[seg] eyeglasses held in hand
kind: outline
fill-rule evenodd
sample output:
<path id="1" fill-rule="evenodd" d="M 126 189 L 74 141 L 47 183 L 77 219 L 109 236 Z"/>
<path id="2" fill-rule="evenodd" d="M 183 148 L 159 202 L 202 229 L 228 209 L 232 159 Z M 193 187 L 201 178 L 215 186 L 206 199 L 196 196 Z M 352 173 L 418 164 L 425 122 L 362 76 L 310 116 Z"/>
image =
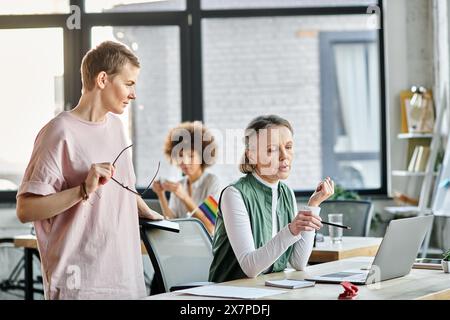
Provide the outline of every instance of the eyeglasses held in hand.
<path id="1" fill-rule="evenodd" d="M 155 174 L 147 187 L 144 191 L 140 193 L 132 189 L 128 186 L 127 186 L 123 183 L 120 182 L 113 177 L 111 177 L 111 179 L 123 188 L 141 197 L 150 189 L 159 171 L 160 167 L 160 160 L 158 163 L 157 170 Z M 119 158 L 127 149 L 132 147 L 133 145 L 132 143 L 131 145 L 123 149 L 115 159 L 113 163 L 112 162 L 113 167 Z"/>

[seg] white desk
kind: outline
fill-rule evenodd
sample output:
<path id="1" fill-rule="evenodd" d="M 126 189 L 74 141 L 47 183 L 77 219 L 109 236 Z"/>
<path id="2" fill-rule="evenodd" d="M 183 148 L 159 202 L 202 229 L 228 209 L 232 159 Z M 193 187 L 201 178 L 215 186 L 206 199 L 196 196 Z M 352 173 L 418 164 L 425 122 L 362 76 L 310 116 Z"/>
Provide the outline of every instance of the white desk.
<path id="1" fill-rule="evenodd" d="M 400 278 L 384 281 L 372 286 L 359 286 L 359 294 L 357 299 L 362 300 L 428 299 L 435 297 L 439 297 L 446 296 L 439 293 L 445 292 L 450 289 L 450 274 L 446 274 L 441 270 L 412 269 L 410 274 Z M 278 290 L 276 288 L 263 286 L 266 279 L 281 279 L 287 277 L 295 279 L 303 279 L 308 276 L 321 274 L 368 266 L 373 258 L 369 257 L 357 257 L 353 258 L 309 266 L 305 272 L 295 271 L 275 273 L 267 275 L 260 276 L 254 279 L 244 279 L 227 282 L 220 284 L 225 286 L 229 285 L 236 286 L 267 288 Z M 321 284 L 317 283 L 314 287 L 293 290 L 285 289 L 289 291 L 286 293 L 270 296 L 264 299 L 285 300 L 336 300 L 339 294 L 344 291 L 341 285 L 333 284 Z M 204 300 L 212 298 L 184 295 L 181 291 L 149 296 L 148 300 L 182 300 L 199 299 Z M 435 296 L 436 292 L 440 295 Z"/>

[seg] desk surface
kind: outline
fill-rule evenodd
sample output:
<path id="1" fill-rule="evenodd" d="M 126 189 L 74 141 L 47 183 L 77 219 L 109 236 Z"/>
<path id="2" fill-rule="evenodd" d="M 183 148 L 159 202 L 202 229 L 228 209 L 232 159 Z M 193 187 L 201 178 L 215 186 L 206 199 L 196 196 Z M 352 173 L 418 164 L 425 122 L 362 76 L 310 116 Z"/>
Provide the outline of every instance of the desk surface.
<path id="1" fill-rule="evenodd" d="M 359 286 L 359 294 L 357 299 L 362 300 L 377 300 L 414 299 L 433 298 L 432 294 L 440 293 L 450 289 L 450 274 L 446 274 L 441 270 L 412 269 L 409 275 L 399 278 L 385 281 L 369 286 Z M 223 283 L 220 285 L 226 285 L 261 288 L 269 288 L 264 285 L 265 281 L 271 279 L 281 279 L 285 278 L 302 279 L 309 276 L 357 268 L 367 267 L 371 262 L 373 258 L 369 257 L 357 257 L 353 258 L 309 266 L 306 271 L 288 271 L 260 276 L 253 279 L 243 279 Z M 289 292 L 267 297 L 264 299 L 287 300 L 336 300 L 339 294 L 344 291 L 341 285 L 316 283 L 314 287 L 293 290 L 287 289 L 281 289 Z M 170 300 L 211 299 L 206 297 L 197 297 L 182 294 L 182 290 L 148 297 L 149 300 Z M 271 289 L 278 290 L 277 288 L 269 287 Z"/>
<path id="2" fill-rule="evenodd" d="M 20 247 L 33 249 L 37 249 L 37 243 L 36 236 L 32 235 L 21 235 L 19 236 L 15 236 L 14 239 L 14 244 L 16 247 Z"/>
<path id="3" fill-rule="evenodd" d="M 424 300 L 450 300 L 450 289 L 446 289 L 435 293 L 431 293 L 417 299 Z"/>
<path id="4" fill-rule="evenodd" d="M 22 235 L 18 236 L 14 236 L 14 243 L 15 247 L 19 247 L 33 249 L 38 249 L 36 236 L 32 235 Z M 147 252 L 145 246 L 141 240 L 141 251 L 143 254 L 147 254 Z"/>
<path id="5" fill-rule="evenodd" d="M 358 256 L 375 256 L 379 246 L 381 244 L 382 238 L 365 237 L 343 237 L 342 243 L 332 244 L 330 237 L 324 237 L 324 242 L 317 242 L 316 246 L 313 250 L 309 260 L 310 263 L 315 263 L 335 261 Z"/>
<path id="6" fill-rule="evenodd" d="M 334 261 L 357 256 L 374 256 L 381 242 L 382 238 L 358 237 L 344 237 L 342 243 L 338 244 L 332 244 L 329 237 L 325 237 L 325 241 L 316 243 L 316 247 L 313 250 L 309 262 L 314 263 Z M 32 235 L 23 235 L 14 237 L 14 243 L 16 247 L 20 247 L 37 249 L 37 244 L 36 237 Z M 141 249 L 142 253 L 146 253 L 145 247 L 141 241 Z"/>

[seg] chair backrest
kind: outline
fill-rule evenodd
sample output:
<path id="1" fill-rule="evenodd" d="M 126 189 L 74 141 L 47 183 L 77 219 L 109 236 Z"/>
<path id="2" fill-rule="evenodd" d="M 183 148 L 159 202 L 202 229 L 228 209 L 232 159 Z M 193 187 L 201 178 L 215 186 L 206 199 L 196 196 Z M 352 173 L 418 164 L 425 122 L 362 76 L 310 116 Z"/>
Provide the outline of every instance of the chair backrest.
<path id="1" fill-rule="evenodd" d="M 212 240 L 209 234 L 203 225 L 198 219 L 192 218 L 178 219 L 170 220 L 178 223 L 180 228 L 179 233 L 143 226 L 141 224 L 141 235 L 151 260 L 155 273 L 156 286 L 152 286 L 152 294 L 164 292 L 169 292 L 171 287 L 190 282 L 199 282 L 208 281 L 209 269 L 213 258 L 212 249 Z"/>
<path id="2" fill-rule="evenodd" d="M 351 226 L 352 230 L 343 230 L 343 236 L 369 236 L 371 222 L 373 211 L 373 206 L 370 201 L 342 200 L 328 200 L 330 201 L 325 201 L 320 205 L 321 209 L 320 215 L 324 220 L 328 220 L 327 214 L 332 213 L 343 213 L 343 225 Z M 328 226 L 324 226 L 319 232 L 325 235 L 329 235 Z"/>

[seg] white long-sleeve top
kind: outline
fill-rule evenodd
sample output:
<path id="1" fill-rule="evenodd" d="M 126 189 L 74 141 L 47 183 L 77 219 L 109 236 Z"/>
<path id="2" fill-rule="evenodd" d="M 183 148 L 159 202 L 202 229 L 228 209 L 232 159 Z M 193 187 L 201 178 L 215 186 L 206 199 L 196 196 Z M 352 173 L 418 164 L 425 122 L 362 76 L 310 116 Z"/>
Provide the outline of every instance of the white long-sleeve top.
<path id="1" fill-rule="evenodd" d="M 293 252 L 289 261 L 292 267 L 298 270 L 304 270 L 306 266 L 313 247 L 314 235 L 314 231 L 303 231 L 297 236 L 292 235 L 287 225 L 277 232 L 277 223 L 276 212 L 278 197 L 278 183 L 271 184 L 263 180 L 256 174 L 254 174 L 255 178 L 262 183 L 272 189 L 272 239 L 265 245 L 257 249 L 255 247 L 251 227 L 250 218 L 240 192 L 232 186 L 226 189 L 223 193 L 221 203 L 221 209 L 227 234 L 235 255 L 244 273 L 249 277 L 256 277 L 262 272 L 268 269 L 290 246 L 294 244 Z M 305 207 L 305 210 L 309 210 L 318 215 L 320 211 L 320 207 Z M 294 205 L 294 217 L 297 213 L 297 206 L 295 196 L 291 189 Z"/>

